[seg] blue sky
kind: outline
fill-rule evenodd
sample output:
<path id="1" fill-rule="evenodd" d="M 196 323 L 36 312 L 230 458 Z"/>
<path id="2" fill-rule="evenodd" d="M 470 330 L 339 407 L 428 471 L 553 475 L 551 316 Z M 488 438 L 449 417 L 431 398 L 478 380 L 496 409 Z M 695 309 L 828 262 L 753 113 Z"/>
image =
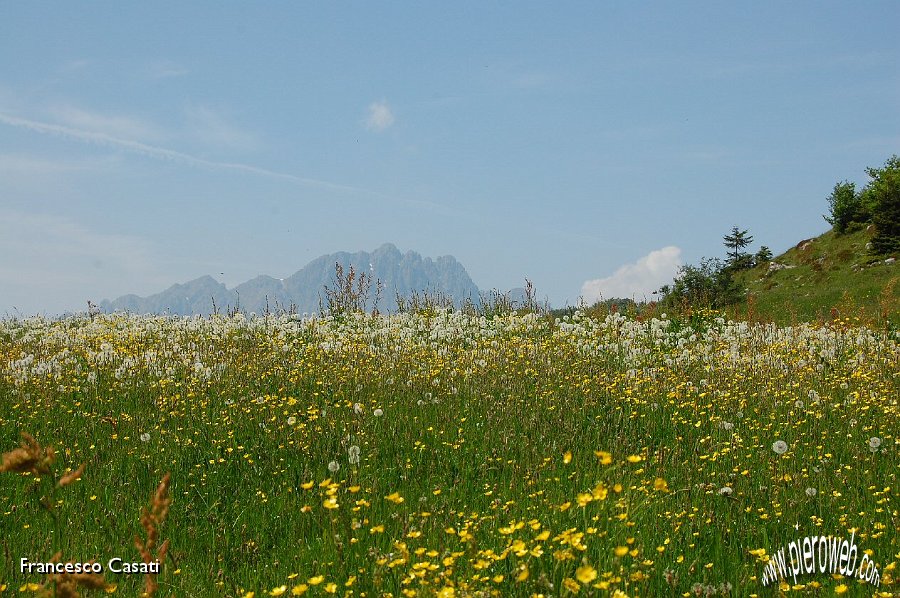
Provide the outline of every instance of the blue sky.
<path id="1" fill-rule="evenodd" d="M 128 293 L 148 294 L 208 273 L 231 286 L 261 273 L 283 278 L 324 253 L 373 249 L 386 241 L 427 256 L 454 254 L 481 288 L 509 289 L 529 278 L 554 305 L 575 304 L 581 295 L 643 294 L 670 278 L 677 265 L 724 253 L 720 239 L 736 223 L 778 253 L 825 230 L 826 197 L 841 178 L 865 183 L 864 169 L 900 152 L 900 6 L 897 2 L 659 3 L 296 3 L 130 2 L 52 3 L 0 3 L 0 313 L 54 313 Z"/>

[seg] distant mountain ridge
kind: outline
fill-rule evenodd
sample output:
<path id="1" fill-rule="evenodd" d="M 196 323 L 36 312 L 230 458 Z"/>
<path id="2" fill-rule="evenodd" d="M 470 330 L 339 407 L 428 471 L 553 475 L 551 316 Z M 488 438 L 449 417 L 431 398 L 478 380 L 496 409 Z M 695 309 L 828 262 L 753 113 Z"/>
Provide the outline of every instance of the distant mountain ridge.
<path id="1" fill-rule="evenodd" d="M 334 283 L 335 263 L 339 264 L 347 271 L 351 266 L 359 273 L 365 272 L 381 282 L 384 286 L 378 309 L 392 312 L 396 307 L 395 296 L 409 297 L 414 292 L 441 293 L 451 298 L 458 306 L 468 299 L 478 303 L 480 291 L 463 266 L 451 255 L 431 259 L 411 250 L 402 254 L 394 244 L 386 243 L 371 252 L 341 252 L 320 256 L 289 277 L 281 279 L 260 275 L 231 289 L 207 275 L 182 284 L 176 284 L 162 292 L 145 297 L 129 294 L 116 299 L 102 301 L 100 307 L 105 311 L 127 311 L 133 313 L 167 313 L 177 315 L 209 314 L 213 312 L 213 302 L 221 313 L 238 306 L 242 311 L 261 313 L 268 309 L 294 307 L 298 313 L 313 313 L 319 311 L 320 297 L 324 299 L 323 288 Z M 369 296 L 374 299 L 374 283 Z"/>

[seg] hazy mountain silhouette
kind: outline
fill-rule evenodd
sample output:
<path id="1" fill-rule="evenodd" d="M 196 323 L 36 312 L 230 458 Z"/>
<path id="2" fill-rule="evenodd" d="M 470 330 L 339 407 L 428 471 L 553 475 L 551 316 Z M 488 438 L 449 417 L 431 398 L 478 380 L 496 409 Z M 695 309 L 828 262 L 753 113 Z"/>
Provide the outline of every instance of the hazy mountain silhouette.
<path id="1" fill-rule="evenodd" d="M 209 276 L 204 276 L 182 284 L 177 284 L 162 292 L 146 297 L 126 295 L 111 301 L 103 300 L 100 306 L 105 311 L 127 311 L 133 313 L 166 313 L 182 315 L 202 314 L 207 315 L 213 312 L 213 300 L 220 314 L 235 306 L 246 312 L 263 313 L 267 307 L 271 310 L 294 308 L 299 313 L 318 312 L 325 285 L 333 285 L 336 262 L 347 271 L 352 266 L 358 272 L 364 272 L 381 281 L 384 287 L 379 305 L 380 311 L 393 311 L 396 307 L 395 295 L 408 297 L 414 292 L 440 293 L 452 298 L 458 306 L 468 299 L 477 303 L 480 295 L 479 290 L 462 265 L 453 256 L 443 256 L 433 259 L 412 251 L 401 253 L 393 244 L 387 243 L 371 252 L 340 252 L 319 257 L 284 280 L 262 274 L 231 289 Z M 374 283 L 369 295 L 374 298 Z"/>

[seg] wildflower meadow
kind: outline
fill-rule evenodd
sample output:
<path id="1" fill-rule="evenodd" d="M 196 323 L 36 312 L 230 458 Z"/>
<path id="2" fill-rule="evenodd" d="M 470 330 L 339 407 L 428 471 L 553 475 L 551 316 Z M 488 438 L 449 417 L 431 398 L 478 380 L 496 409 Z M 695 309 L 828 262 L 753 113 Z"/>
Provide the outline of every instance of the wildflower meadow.
<path id="1" fill-rule="evenodd" d="M 644 596 L 898 595 L 899 540 L 900 352 L 897 335 L 843 321 L 787 327 L 728 321 L 715 312 L 640 320 L 622 315 L 553 317 L 539 313 L 472 314 L 445 308 L 389 315 L 163 317 L 104 314 L 57 319 L 31 318 L 0 320 L 0 595 L 313 596 Z M 879 584 L 831 573 L 790 578 L 766 587 L 761 577 L 773 552 L 804 535 L 851 537 L 878 571 Z M 100 563 L 101 572 L 54 574 L 22 572 L 22 561 Z M 131 574 L 111 566 L 111 558 L 140 570 Z M 159 560 L 158 576 L 136 566 Z"/>

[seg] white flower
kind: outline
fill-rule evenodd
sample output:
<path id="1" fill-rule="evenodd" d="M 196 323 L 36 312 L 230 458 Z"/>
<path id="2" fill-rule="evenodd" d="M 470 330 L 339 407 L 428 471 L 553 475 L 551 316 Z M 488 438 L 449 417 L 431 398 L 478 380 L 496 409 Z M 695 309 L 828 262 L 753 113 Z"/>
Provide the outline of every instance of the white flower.
<path id="1" fill-rule="evenodd" d="M 356 445 L 351 445 L 348 450 L 348 460 L 350 464 L 358 464 L 360 460 L 360 454 L 361 450 L 360 447 Z"/>
<path id="2" fill-rule="evenodd" d="M 780 455 L 786 453 L 788 449 L 788 444 L 782 440 L 778 440 L 772 444 L 772 449 L 775 453 Z"/>
<path id="3" fill-rule="evenodd" d="M 363 410 L 361 404 L 357 402 L 353 404 L 353 409 L 356 414 L 361 414 Z"/>
<path id="4" fill-rule="evenodd" d="M 720 495 L 725 496 L 729 496 L 733 493 L 733 489 L 732 488 L 728 486 L 723 486 L 725 487 L 720 488 L 719 493 Z"/>
<path id="5" fill-rule="evenodd" d="M 733 429 L 734 425 L 733 423 L 725 421 L 721 421 L 721 426 L 724 430 L 729 431 Z"/>
<path id="6" fill-rule="evenodd" d="M 809 497 L 814 497 L 817 493 L 817 492 L 816 488 L 808 487 L 805 491 L 806 495 Z"/>
<path id="7" fill-rule="evenodd" d="M 333 460 L 334 461 L 329 462 L 328 466 L 327 466 L 329 471 L 333 473 L 337 472 L 340 468 L 340 466 L 338 462 Z"/>
<path id="8" fill-rule="evenodd" d="M 384 413 L 382 409 L 378 408 L 377 408 L 373 411 L 373 415 L 376 417 L 381 417 L 383 414 Z"/>
<path id="9" fill-rule="evenodd" d="M 802 400 L 799 400 L 795 401 L 795 407 L 799 409 L 803 409 L 804 407 L 804 403 Z"/>
<path id="10" fill-rule="evenodd" d="M 296 417 L 292 416 L 291 416 L 287 418 L 287 423 L 289 426 L 293 426 L 296 422 Z"/>
<path id="11" fill-rule="evenodd" d="M 151 439 L 150 434 L 145 432 L 140 435 L 140 440 L 143 442 L 147 442 Z"/>
<path id="12" fill-rule="evenodd" d="M 871 437 L 868 443 L 870 448 L 876 450 L 881 447 L 882 441 L 879 437 Z"/>

